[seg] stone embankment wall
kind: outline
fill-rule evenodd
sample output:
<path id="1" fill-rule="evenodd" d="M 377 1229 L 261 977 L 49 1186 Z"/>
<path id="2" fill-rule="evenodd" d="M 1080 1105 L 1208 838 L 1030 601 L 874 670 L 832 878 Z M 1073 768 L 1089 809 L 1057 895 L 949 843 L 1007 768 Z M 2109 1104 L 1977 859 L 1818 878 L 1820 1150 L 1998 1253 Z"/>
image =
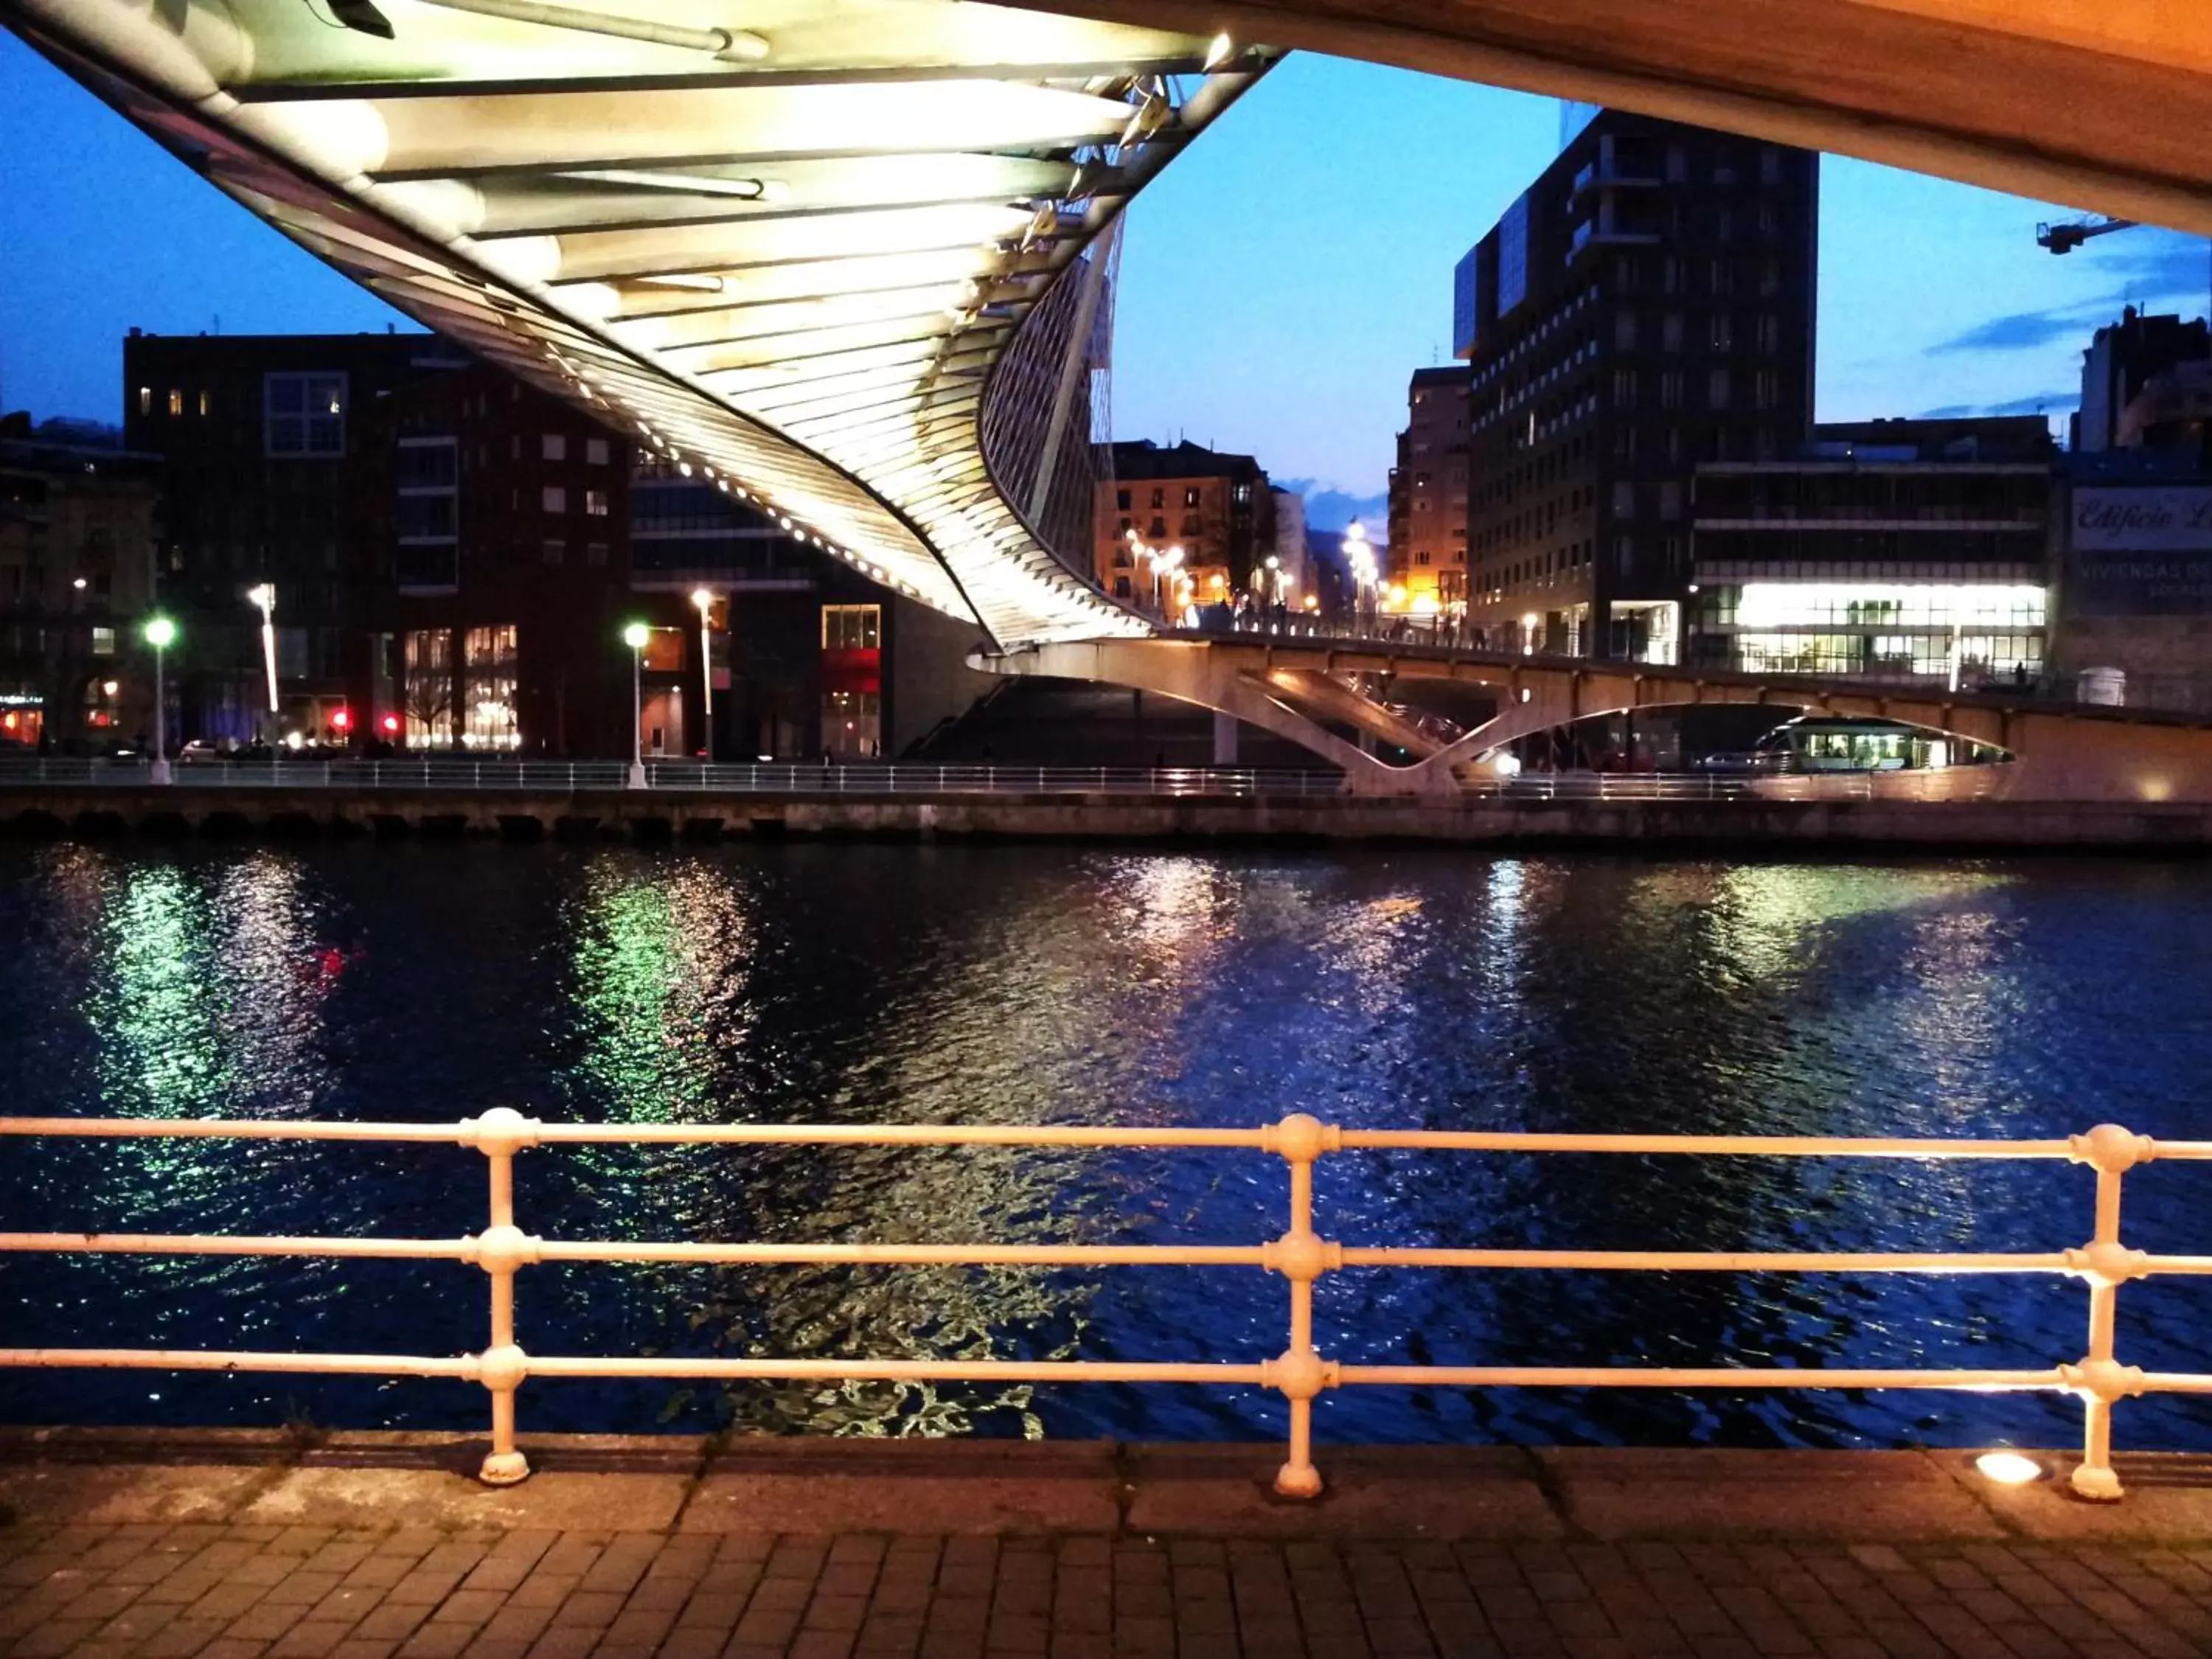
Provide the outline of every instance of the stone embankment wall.
<path id="1" fill-rule="evenodd" d="M 1945 850 L 2028 848 L 2174 851 L 2212 847 L 2212 805 L 2112 803 L 1446 800 L 1339 796 L 1235 799 L 1070 794 L 732 795 L 617 792 L 261 790 L 54 787 L 0 792 L 0 829 L 44 836 L 491 836 L 509 838 L 697 840 L 775 836 L 1265 842 L 1398 842 L 1476 845 L 1744 848 L 1887 847 Z"/>

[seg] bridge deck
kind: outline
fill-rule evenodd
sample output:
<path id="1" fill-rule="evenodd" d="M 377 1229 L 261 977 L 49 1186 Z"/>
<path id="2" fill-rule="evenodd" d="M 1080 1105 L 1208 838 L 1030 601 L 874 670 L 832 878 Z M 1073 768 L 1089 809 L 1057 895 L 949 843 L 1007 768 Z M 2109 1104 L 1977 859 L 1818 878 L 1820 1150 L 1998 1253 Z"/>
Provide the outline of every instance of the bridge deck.
<path id="1" fill-rule="evenodd" d="M 873 1655 L 1200 1656 L 1534 1655 L 2114 1656 L 2188 1656 L 2212 1646 L 2212 1478 L 2200 1458 L 2133 1459 L 2124 1504 L 2087 1506 L 2053 1483 L 2004 1490 L 1979 1480 L 1961 1453 L 1739 1453 L 1405 1449 L 1333 1455 L 1338 1485 L 1317 1504 L 1291 1506 L 1263 1496 L 1274 1449 L 936 1443 L 579 1439 L 532 1450 L 544 1472 L 521 1488 L 490 1493 L 454 1473 L 471 1449 L 437 1437 L 346 1436 L 311 1449 L 278 1436 L 60 1433 L 40 1443 L 20 1430 L 0 1446 L 0 1650 L 26 1659 L 75 1653 L 185 1659 L 573 1659 L 593 1653 L 720 1659 Z"/>

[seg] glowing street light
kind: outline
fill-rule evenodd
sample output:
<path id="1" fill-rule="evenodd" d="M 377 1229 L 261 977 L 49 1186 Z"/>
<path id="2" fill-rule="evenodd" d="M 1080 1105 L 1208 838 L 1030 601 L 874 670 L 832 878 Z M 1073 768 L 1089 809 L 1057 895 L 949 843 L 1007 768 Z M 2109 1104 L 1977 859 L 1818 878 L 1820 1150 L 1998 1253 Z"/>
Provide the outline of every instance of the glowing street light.
<path id="1" fill-rule="evenodd" d="M 694 591 L 690 599 L 700 615 L 700 635 L 702 685 L 702 746 L 705 757 L 710 763 L 713 760 L 712 689 L 710 622 L 714 597 L 711 591 L 702 587 Z"/>
<path id="2" fill-rule="evenodd" d="M 626 626 L 622 635 L 623 641 L 633 652 L 634 683 L 633 714 L 633 760 L 629 768 L 627 782 L 629 788 L 642 789 L 647 786 L 642 762 L 642 730 L 643 711 L 641 677 L 642 652 L 650 639 L 651 630 L 643 622 L 632 622 Z"/>
<path id="3" fill-rule="evenodd" d="M 250 589 L 246 596 L 248 602 L 258 607 L 262 613 L 261 635 L 264 660 L 269 709 L 273 716 L 278 712 L 277 676 L 273 626 L 273 611 L 276 601 L 276 589 L 272 583 L 264 582 Z"/>
<path id="4" fill-rule="evenodd" d="M 154 730 L 155 750 L 149 770 L 149 781 L 155 785 L 167 785 L 173 781 L 165 752 L 164 718 L 165 712 L 163 653 L 178 635 L 173 621 L 158 614 L 149 618 L 143 627 L 143 635 L 154 652 Z"/>

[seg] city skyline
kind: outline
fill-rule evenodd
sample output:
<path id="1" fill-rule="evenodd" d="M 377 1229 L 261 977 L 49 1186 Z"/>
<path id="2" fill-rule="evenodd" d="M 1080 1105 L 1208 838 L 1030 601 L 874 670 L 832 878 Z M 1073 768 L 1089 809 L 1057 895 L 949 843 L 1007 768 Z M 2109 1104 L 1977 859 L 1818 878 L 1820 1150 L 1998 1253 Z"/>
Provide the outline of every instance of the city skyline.
<path id="1" fill-rule="evenodd" d="M 1336 529 L 1353 513 L 1376 518 L 1410 373 L 1449 358 L 1450 267 L 1556 153 L 1559 117 L 1554 100 L 1305 54 L 1285 62 L 1140 198 L 1128 217 L 1115 339 L 1115 436 L 1193 441 L 1254 455 L 1279 483 L 1308 495 L 1313 526 Z M 184 333 L 376 331 L 406 319 L 226 201 L 12 37 L 0 35 L 0 93 L 21 117 L 6 140 L 0 240 L 26 253 L 0 272 L 0 402 L 47 415 L 119 418 L 119 340 L 131 325 Z M 2202 240 L 2144 228 L 2056 258 L 2033 245 L 2038 221 L 2074 216 L 2070 210 L 1831 156 L 1823 164 L 1817 418 L 2036 411 L 2063 417 L 2076 398 L 2080 349 L 2126 304 L 2201 315 L 2212 270 Z M 1336 112 L 1327 153 L 1315 155 L 1307 111 Z M 118 182 L 94 198 L 70 190 L 69 179 L 99 175 Z"/>

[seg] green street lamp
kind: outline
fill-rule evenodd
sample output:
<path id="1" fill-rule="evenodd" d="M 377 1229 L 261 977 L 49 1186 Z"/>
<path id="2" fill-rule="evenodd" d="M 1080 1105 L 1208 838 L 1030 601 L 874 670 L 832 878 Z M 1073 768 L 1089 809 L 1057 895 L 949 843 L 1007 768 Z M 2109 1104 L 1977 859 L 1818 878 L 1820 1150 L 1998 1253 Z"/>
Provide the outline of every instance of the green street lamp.
<path id="1" fill-rule="evenodd" d="M 642 652 L 650 640 L 651 629 L 643 622 L 632 622 L 624 628 L 622 638 L 633 653 L 633 760 L 629 769 L 628 787 L 639 789 L 647 787 L 642 760 L 642 729 L 643 710 L 641 677 Z"/>
<path id="2" fill-rule="evenodd" d="M 177 637 L 177 627 L 172 619 L 157 614 L 149 617 L 143 625 L 143 636 L 154 653 L 154 753 L 149 769 L 149 783 L 167 786 L 173 781 L 165 751 L 165 710 L 163 653 Z"/>

